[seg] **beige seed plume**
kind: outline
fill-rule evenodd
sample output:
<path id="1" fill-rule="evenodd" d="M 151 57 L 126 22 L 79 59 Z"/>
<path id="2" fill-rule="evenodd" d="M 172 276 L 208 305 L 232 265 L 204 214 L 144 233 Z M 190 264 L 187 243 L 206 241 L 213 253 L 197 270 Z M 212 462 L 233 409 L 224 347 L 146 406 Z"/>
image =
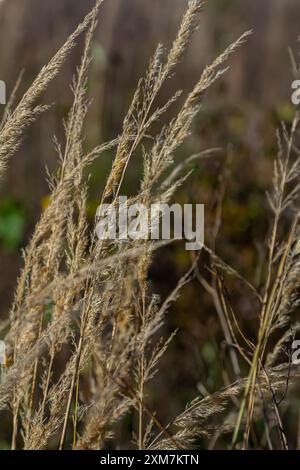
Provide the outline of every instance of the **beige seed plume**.
<path id="1" fill-rule="evenodd" d="M 23 97 L 21 101 L 14 111 L 7 120 L 0 133 L 0 180 L 4 172 L 9 158 L 17 151 L 20 146 L 24 132 L 37 118 L 43 112 L 49 107 L 35 104 L 49 84 L 57 75 L 61 67 L 69 54 L 76 44 L 76 40 L 81 33 L 88 27 L 104 0 L 97 0 L 95 7 L 85 18 L 75 31 L 71 34 L 67 40 L 46 66 L 43 67 L 39 74 Z"/>

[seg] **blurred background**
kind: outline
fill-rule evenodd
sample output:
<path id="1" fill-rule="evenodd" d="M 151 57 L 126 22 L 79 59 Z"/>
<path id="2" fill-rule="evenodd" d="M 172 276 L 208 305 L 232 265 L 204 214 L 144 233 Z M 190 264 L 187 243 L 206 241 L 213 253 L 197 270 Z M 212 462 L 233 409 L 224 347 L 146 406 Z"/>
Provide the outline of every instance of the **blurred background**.
<path id="1" fill-rule="evenodd" d="M 253 36 L 230 60 L 230 71 L 206 96 L 192 136 L 176 157 L 178 161 L 196 152 L 213 147 L 222 148 L 216 155 L 196 166 L 189 182 L 175 198 L 179 201 L 192 201 L 206 204 L 207 243 L 210 243 L 216 197 L 226 171 L 227 179 L 221 228 L 217 240 L 217 253 L 254 283 L 259 284 L 259 267 L 264 255 L 263 244 L 268 232 L 268 211 L 264 193 L 272 181 L 273 158 L 276 152 L 276 129 L 282 120 L 290 123 L 294 112 L 290 97 L 293 77 L 289 50 L 290 46 L 297 57 L 300 10 L 299 0 L 209 0 L 203 9 L 199 29 L 168 89 L 162 89 L 161 101 L 178 88 L 187 92 L 196 82 L 206 64 L 246 30 L 253 29 Z M 159 41 L 170 47 L 188 0 L 108 0 L 104 3 L 93 47 L 94 58 L 88 85 L 92 102 L 86 128 L 86 147 L 91 147 L 118 134 L 127 108 L 139 78 L 143 75 L 149 59 Z M 12 159 L 0 192 L 0 317 L 7 318 L 21 262 L 20 255 L 47 200 L 46 166 L 54 172 L 58 164 L 53 142 L 54 135 L 63 141 L 63 124 L 72 100 L 70 84 L 82 51 L 82 41 L 64 66 L 60 74 L 43 97 L 44 103 L 54 103 L 53 108 L 39 119 L 30 130 L 21 149 Z M 212 300 L 195 279 L 184 291 L 176 306 L 170 311 L 166 333 L 179 327 L 179 331 L 163 361 L 163 377 L 157 379 L 148 397 L 156 408 L 172 394 L 169 409 L 160 409 L 161 420 L 166 421 L 184 407 L 185 403 L 199 393 L 212 392 L 234 377 L 224 377 L 224 362 L 228 355 Z M 12 90 L 20 72 L 25 70 L 19 94 L 25 91 L 43 65 L 47 62 L 94 4 L 93 0 L 1 0 L 0 5 L 0 79 L 6 81 L 8 92 Z M 191 260 L 182 247 L 176 244 L 159 254 L 159 263 L 155 261 L 151 274 L 152 289 L 165 297 L 189 267 Z M 254 337 L 256 329 L 256 312 L 254 299 L 236 283 L 228 286 L 233 303 L 250 338 Z M 93 167 L 91 181 L 90 216 L 92 221 L 111 162 L 111 156 L 106 156 Z M 141 167 L 140 155 L 134 155 L 124 191 L 132 192 L 138 187 Z M 206 261 L 203 255 L 203 270 Z"/>

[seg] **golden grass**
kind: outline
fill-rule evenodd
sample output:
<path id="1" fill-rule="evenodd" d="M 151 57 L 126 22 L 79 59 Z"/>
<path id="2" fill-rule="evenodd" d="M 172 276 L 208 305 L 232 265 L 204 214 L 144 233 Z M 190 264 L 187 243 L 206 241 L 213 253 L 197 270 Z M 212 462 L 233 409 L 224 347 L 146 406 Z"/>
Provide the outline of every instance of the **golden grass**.
<path id="1" fill-rule="evenodd" d="M 232 435 L 234 446 L 247 448 L 252 424 L 261 402 L 268 400 L 275 406 L 277 423 L 283 448 L 288 448 L 275 393 L 285 388 L 289 373 L 291 387 L 299 380 L 299 371 L 286 364 L 274 367 L 278 353 L 266 356 L 268 342 L 275 329 L 284 329 L 277 350 L 288 340 L 289 332 L 286 328 L 290 313 L 297 303 L 296 293 L 299 283 L 298 234 L 299 211 L 296 207 L 300 158 L 294 148 L 294 138 L 299 119 L 297 114 L 290 133 L 283 127 L 279 140 L 279 153 L 275 164 L 274 191 L 268 198 L 274 215 L 264 287 L 262 294 L 217 256 L 212 245 L 205 248 L 211 263 L 211 284 L 198 273 L 198 257 L 167 299 L 162 303 L 148 289 L 148 274 L 156 245 L 139 241 L 124 245 L 119 242 L 99 241 L 89 232 L 86 209 L 88 185 L 83 172 L 90 163 L 108 149 L 116 148 L 112 169 L 99 202 L 116 202 L 121 189 L 125 173 L 134 154 L 142 154 L 144 169 L 140 190 L 133 200 L 147 204 L 161 201 L 168 202 L 181 181 L 180 176 L 185 166 L 173 167 L 173 154 L 190 135 L 192 124 L 199 111 L 203 96 L 207 89 L 227 71 L 225 64 L 231 54 L 246 41 L 250 33 L 245 33 L 208 66 L 171 121 L 152 137 L 152 147 L 142 151 L 142 145 L 152 132 L 153 125 L 180 97 L 179 91 L 160 107 L 155 107 L 155 101 L 162 87 L 171 77 L 197 25 L 197 18 L 202 6 L 199 0 L 191 0 L 171 49 L 167 54 L 160 44 L 149 64 L 145 78 L 140 81 L 123 125 L 123 130 L 116 140 L 98 146 L 85 155 L 83 147 L 85 117 L 88 111 L 87 84 L 92 42 L 102 1 L 98 0 L 96 5 L 49 63 L 43 69 L 14 110 L 12 99 L 0 132 L 0 173 L 2 177 L 10 157 L 19 147 L 26 128 L 48 107 L 36 103 L 42 93 L 57 74 L 79 35 L 87 30 L 82 60 L 73 84 L 74 101 L 65 128 L 65 144 L 56 143 L 60 167 L 57 176 L 50 177 L 51 199 L 35 229 L 24 255 L 24 261 L 10 314 L 10 328 L 6 338 L 9 360 L 0 382 L 0 410 L 9 409 L 12 422 L 11 448 L 43 449 L 48 447 L 82 449 L 104 449 L 108 439 L 112 438 L 115 424 L 133 410 L 137 418 L 137 427 L 134 441 L 137 449 L 192 449 L 200 437 L 216 439 L 223 433 Z M 147 404 L 146 385 L 159 371 L 159 362 L 173 336 L 156 344 L 156 338 L 171 303 L 175 301 L 193 274 L 212 296 L 227 343 L 233 344 L 231 358 L 237 381 L 227 388 L 188 405 L 186 410 L 166 426 Z M 240 329 L 238 317 L 231 307 L 222 273 L 241 278 L 260 301 L 260 325 L 256 344 L 250 341 Z M 288 207 L 295 213 L 287 238 L 278 243 L 280 219 Z M 60 376 L 54 375 L 55 364 L 63 349 L 68 352 Z M 249 375 L 243 379 L 239 377 L 241 358 L 249 365 Z M 82 382 L 89 385 L 82 394 Z M 215 234 L 218 230 L 218 211 Z"/>

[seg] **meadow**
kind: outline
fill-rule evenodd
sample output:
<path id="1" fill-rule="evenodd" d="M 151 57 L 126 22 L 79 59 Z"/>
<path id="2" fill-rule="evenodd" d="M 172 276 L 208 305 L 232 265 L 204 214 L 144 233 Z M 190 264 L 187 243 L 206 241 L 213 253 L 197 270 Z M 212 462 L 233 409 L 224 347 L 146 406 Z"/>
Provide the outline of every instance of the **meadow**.
<path id="1" fill-rule="evenodd" d="M 84 37 L 80 57 L 71 83 L 72 103 L 61 118 L 59 136 L 48 135 L 56 155 L 56 165 L 47 171 L 47 191 L 38 218 L 30 229 L 23 247 L 20 239 L 14 237 L 22 224 L 23 211 L 7 201 L 0 209 L 0 237 L 10 256 L 20 257 L 20 269 L 11 304 L 1 323 L 1 339 L 5 342 L 6 356 L 1 368 L 0 389 L 0 447 L 14 450 L 67 449 L 79 450 L 94 449 L 180 450 L 187 449 L 296 449 L 300 446 L 299 369 L 293 349 L 299 330 L 300 245 L 299 236 L 299 189 L 300 185 L 299 108 L 291 103 L 263 124 L 268 148 L 264 155 L 261 139 L 241 117 L 241 111 L 228 109 L 219 102 L 216 115 L 207 111 L 212 89 L 220 90 L 236 54 L 245 54 L 256 31 L 245 29 L 202 69 L 190 88 L 174 89 L 180 67 L 201 25 L 204 6 L 200 0 L 188 1 L 174 39 L 168 47 L 159 43 L 150 58 L 147 68 L 130 98 L 119 132 L 107 140 L 93 142 L 88 138 L 93 89 L 91 77 L 97 51 L 95 37 L 102 22 L 102 9 L 107 0 L 97 0 L 94 6 L 23 93 L 24 71 L 17 77 L 4 111 L 0 129 L 0 178 L 3 183 L 24 150 L 24 142 L 36 124 L 54 111 L 55 103 L 44 104 L 45 91 L 58 80 L 64 65 Z M 130 204 L 140 204 L 147 208 L 160 204 L 205 204 L 205 240 L 202 250 L 186 251 L 184 241 L 98 239 L 96 208 L 106 203 L 118 209 L 119 195 L 126 195 Z M 296 57 L 291 53 L 291 85 L 300 76 Z"/>

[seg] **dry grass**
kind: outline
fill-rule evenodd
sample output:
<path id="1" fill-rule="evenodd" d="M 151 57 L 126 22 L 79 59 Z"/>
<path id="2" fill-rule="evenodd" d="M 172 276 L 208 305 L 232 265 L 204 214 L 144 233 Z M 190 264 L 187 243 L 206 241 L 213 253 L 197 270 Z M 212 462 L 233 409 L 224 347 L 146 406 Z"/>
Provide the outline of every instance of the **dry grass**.
<path id="1" fill-rule="evenodd" d="M 56 145 L 60 166 L 57 175 L 49 178 L 51 193 L 50 203 L 38 222 L 24 255 L 24 265 L 20 275 L 10 316 L 10 328 L 6 338 L 9 356 L 0 382 L 0 408 L 9 410 L 12 423 L 11 447 L 29 449 L 59 448 L 88 449 L 104 449 L 108 439 L 113 438 L 115 426 L 126 414 L 134 412 L 137 424 L 133 442 L 137 449 L 192 449 L 200 438 L 210 438 L 214 444 L 221 434 L 232 434 L 234 447 L 247 447 L 252 424 L 262 405 L 270 402 L 275 410 L 275 429 L 279 430 L 282 448 L 288 447 L 275 394 L 285 389 L 288 378 L 291 389 L 299 380 L 299 371 L 291 369 L 288 363 L 275 367 L 278 353 L 290 336 L 289 320 L 291 311 L 298 305 L 296 292 L 299 286 L 299 259 L 297 194 L 300 163 L 299 153 L 293 144 L 299 118 L 297 113 L 291 131 L 283 128 L 279 138 L 279 152 L 274 171 L 274 191 L 268 197 L 274 220 L 268 247 L 269 252 L 262 292 L 243 279 L 260 303 L 260 325 L 255 345 L 244 335 L 226 293 L 225 279 L 227 275 L 242 277 L 216 255 L 213 242 L 206 249 L 211 262 L 211 282 L 207 281 L 198 270 L 198 256 L 192 263 L 191 268 L 164 302 L 149 293 L 148 274 L 156 245 L 139 241 L 124 245 L 120 242 L 99 241 L 89 230 L 86 207 L 88 186 L 84 170 L 107 149 L 116 148 L 112 169 L 99 202 L 117 203 L 126 170 L 134 153 L 143 155 L 144 169 L 140 190 L 133 199 L 146 205 L 156 202 L 168 202 L 176 189 L 184 181 L 180 177 L 186 165 L 173 168 L 173 154 L 190 135 L 192 123 L 200 108 L 203 95 L 210 86 L 226 72 L 225 64 L 230 56 L 247 38 L 249 33 L 243 35 L 204 70 L 194 88 L 187 96 L 174 118 L 154 136 L 153 125 L 179 100 L 179 91 L 158 109 L 155 101 L 162 87 L 171 77 L 197 25 L 197 18 L 202 6 L 199 0 L 191 0 L 172 47 L 167 54 L 160 44 L 150 62 L 145 78 L 141 80 L 124 121 L 122 133 L 116 140 L 100 145 L 86 154 L 83 149 L 85 117 L 88 111 L 87 85 L 91 46 L 99 12 L 101 0 L 39 75 L 13 112 L 13 98 L 0 131 L 1 177 L 11 155 L 18 149 L 25 130 L 47 107 L 36 103 L 51 80 L 55 78 L 80 33 L 87 29 L 84 53 L 73 84 L 74 101 L 65 126 L 65 143 Z M 159 362 L 174 335 L 157 343 L 157 335 L 164 321 L 170 304 L 175 302 L 192 275 L 196 275 L 199 281 L 212 296 L 227 343 L 231 345 L 231 360 L 237 381 L 226 389 L 190 404 L 184 412 L 167 425 L 147 405 L 146 386 L 159 371 Z M 288 236 L 279 240 L 281 219 L 287 210 L 294 214 Z M 266 354 L 272 333 L 281 328 L 281 337 L 273 354 Z M 214 234 L 217 238 L 223 193 L 221 189 Z M 239 377 L 241 360 L 248 364 L 249 374 L 244 380 Z M 64 366 L 59 375 L 53 373 L 59 356 L 64 358 Z M 271 426 L 266 420 L 266 431 Z"/>

